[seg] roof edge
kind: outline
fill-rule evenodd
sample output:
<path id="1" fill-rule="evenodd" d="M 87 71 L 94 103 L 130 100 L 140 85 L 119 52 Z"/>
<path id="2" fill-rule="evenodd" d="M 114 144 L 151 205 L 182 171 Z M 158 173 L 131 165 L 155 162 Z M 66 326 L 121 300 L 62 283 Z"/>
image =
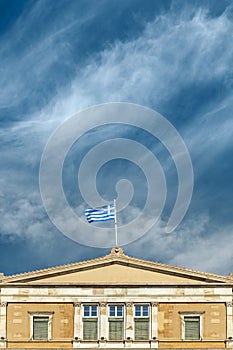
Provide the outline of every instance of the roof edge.
<path id="1" fill-rule="evenodd" d="M 191 278 L 195 278 L 203 280 L 207 282 L 214 282 L 229 283 L 229 277 L 210 273 L 203 272 L 196 270 L 164 264 L 148 260 L 145 260 L 129 256 L 124 254 L 124 250 L 119 247 L 115 247 L 111 249 L 110 254 L 96 258 L 68 264 L 56 266 L 38 270 L 31 271 L 8 276 L 1 275 L 1 283 L 10 283 L 25 280 L 23 281 L 27 282 L 27 280 L 38 279 L 44 275 L 52 276 L 58 274 L 64 274 L 68 272 L 72 273 L 77 269 L 87 269 L 94 265 L 97 268 L 102 265 L 106 263 L 111 263 L 117 262 L 129 265 L 134 265 L 145 267 L 145 268 L 159 272 L 164 269 L 167 273 L 186 276 Z"/>

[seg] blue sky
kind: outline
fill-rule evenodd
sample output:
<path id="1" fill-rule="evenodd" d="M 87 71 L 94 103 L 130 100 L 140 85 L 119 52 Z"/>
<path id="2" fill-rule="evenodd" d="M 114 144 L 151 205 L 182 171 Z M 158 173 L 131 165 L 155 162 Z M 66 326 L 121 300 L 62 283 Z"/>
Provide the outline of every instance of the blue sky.
<path id="1" fill-rule="evenodd" d="M 184 139 L 192 160 L 195 180 L 192 201 L 185 218 L 173 233 L 165 234 L 163 228 L 174 199 L 177 186 L 177 178 L 174 165 L 169 167 L 166 173 L 170 198 L 158 224 L 143 237 L 124 247 L 126 253 L 138 257 L 215 273 L 229 274 L 233 269 L 233 221 L 232 208 L 233 186 L 233 163 L 232 159 L 233 141 L 233 45 L 233 6 L 231 1 L 207 0 L 199 1 L 85 0 L 32 1 L 16 0 L 12 2 L 0 0 L 0 61 L 0 89 L 0 150 L 1 164 L 0 191 L 0 271 L 10 274 L 92 258 L 106 254 L 110 250 L 84 246 L 70 240 L 57 230 L 49 219 L 42 204 L 39 188 L 39 166 L 43 150 L 52 132 L 65 120 L 83 109 L 93 105 L 109 102 L 127 102 L 140 104 L 158 111 L 170 121 Z M 67 158 L 64 168 L 64 188 L 70 204 L 75 207 L 81 205 L 77 199 L 78 188 L 75 176 L 79 161 L 86 151 L 106 138 L 126 135 L 152 149 L 155 141 L 133 129 L 100 129 L 76 143 Z M 145 187 L 143 174 L 134 165 L 118 160 L 103 167 L 97 182 L 103 197 L 110 201 L 115 192 L 114 182 L 123 177 L 130 179 L 135 188 L 134 209 L 140 211 Z M 166 167 L 168 154 L 156 147 L 161 164 Z M 108 187 L 104 188 L 103 179 L 108 175 Z"/>

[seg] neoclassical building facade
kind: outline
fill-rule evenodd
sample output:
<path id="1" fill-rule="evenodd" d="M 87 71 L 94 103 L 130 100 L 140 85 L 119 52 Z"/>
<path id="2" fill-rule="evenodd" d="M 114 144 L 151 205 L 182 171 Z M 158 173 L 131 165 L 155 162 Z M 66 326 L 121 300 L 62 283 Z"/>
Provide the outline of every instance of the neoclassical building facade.
<path id="1" fill-rule="evenodd" d="M 122 248 L 113 248 L 109 255 L 100 258 L 42 270 L 10 276 L 1 275 L 0 348 L 104 348 L 108 349 L 119 348 L 145 349 L 156 348 L 210 348 L 214 349 L 225 348 L 233 348 L 232 288 L 233 284 L 233 279 L 231 275 L 227 277 L 162 264 L 130 257 L 124 254 Z"/>

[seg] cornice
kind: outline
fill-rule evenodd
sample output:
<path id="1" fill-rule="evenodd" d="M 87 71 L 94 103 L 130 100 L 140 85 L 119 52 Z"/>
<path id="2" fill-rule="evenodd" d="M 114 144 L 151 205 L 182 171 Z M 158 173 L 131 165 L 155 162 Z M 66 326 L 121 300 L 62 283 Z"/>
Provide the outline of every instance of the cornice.
<path id="1" fill-rule="evenodd" d="M 156 272 L 161 273 L 184 277 L 200 281 L 201 282 L 214 284 L 215 283 L 231 284 L 233 281 L 231 278 L 215 274 L 203 272 L 186 268 L 173 266 L 151 261 L 141 259 L 125 255 L 123 249 L 118 247 L 116 247 L 111 249 L 110 254 L 89 260 L 63 265 L 17 274 L 9 276 L 2 276 L 1 284 L 16 283 L 22 282 L 25 283 L 38 280 L 38 279 L 67 274 L 84 270 L 94 269 L 100 267 L 107 265 L 116 263 L 136 268 L 144 269 Z"/>

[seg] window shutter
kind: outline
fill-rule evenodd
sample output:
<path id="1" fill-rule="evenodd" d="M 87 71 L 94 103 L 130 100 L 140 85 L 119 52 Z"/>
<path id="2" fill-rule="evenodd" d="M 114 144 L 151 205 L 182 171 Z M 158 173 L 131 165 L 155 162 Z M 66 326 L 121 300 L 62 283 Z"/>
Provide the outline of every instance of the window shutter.
<path id="1" fill-rule="evenodd" d="M 149 319 L 145 318 L 136 318 L 135 321 L 134 325 L 135 329 L 135 340 L 148 340 L 149 338 Z"/>
<path id="2" fill-rule="evenodd" d="M 48 340 L 48 327 L 49 317 L 34 317 L 33 320 L 33 339 L 36 340 Z"/>
<path id="3" fill-rule="evenodd" d="M 109 340 L 122 340 L 123 338 L 123 319 L 116 318 L 118 319 L 109 319 Z"/>
<path id="4" fill-rule="evenodd" d="M 198 317 L 186 317 L 184 318 L 185 324 L 185 339 L 188 340 L 199 340 L 200 338 L 200 318 Z"/>
<path id="5" fill-rule="evenodd" d="M 83 340 L 97 340 L 98 333 L 97 331 L 98 319 L 96 318 L 86 318 L 88 319 L 83 319 Z"/>

